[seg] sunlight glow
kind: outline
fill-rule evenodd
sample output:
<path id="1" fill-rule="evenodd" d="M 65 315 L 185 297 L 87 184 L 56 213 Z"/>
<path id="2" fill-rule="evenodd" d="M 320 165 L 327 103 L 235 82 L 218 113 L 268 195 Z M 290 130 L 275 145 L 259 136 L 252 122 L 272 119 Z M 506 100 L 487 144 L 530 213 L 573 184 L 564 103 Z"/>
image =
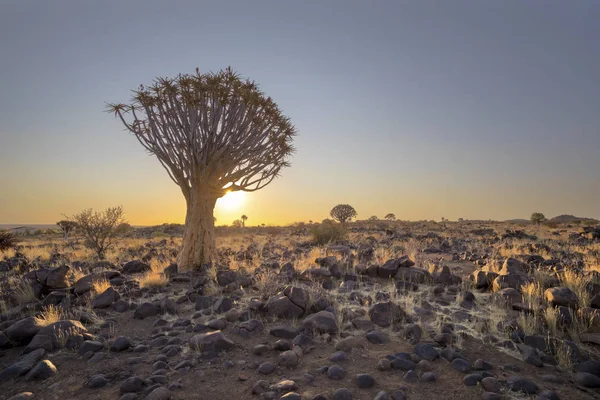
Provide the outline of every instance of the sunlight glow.
<path id="1" fill-rule="evenodd" d="M 221 198 L 217 200 L 216 206 L 222 209 L 227 210 L 233 210 L 240 209 L 244 203 L 245 192 L 241 191 L 235 191 L 233 192 L 229 192 Z"/>

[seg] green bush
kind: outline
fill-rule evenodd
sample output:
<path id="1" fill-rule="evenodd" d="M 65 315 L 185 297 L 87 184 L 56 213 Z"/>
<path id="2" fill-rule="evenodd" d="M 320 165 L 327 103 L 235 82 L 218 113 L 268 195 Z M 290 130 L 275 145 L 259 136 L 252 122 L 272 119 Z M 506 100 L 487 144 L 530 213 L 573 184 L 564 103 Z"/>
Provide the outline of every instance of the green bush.
<path id="1" fill-rule="evenodd" d="M 310 227 L 310 233 L 312 234 L 314 243 L 320 245 L 342 241 L 346 238 L 347 232 L 345 228 L 342 224 L 338 223 L 329 220 L 325 220 L 320 224 L 315 224 Z"/>

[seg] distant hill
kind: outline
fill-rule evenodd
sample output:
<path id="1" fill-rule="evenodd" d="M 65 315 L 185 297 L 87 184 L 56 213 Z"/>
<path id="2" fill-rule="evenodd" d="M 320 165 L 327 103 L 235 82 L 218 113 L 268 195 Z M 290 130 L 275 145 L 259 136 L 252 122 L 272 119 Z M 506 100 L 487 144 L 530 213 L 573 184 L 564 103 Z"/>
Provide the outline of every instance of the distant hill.
<path id="1" fill-rule="evenodd" d="M 551 218 L 549 221 L 557 223 L 573 223 L 585 221 L 595 222 L 599 222 L 598 221 L 592 218 L 578 217 L 571 215 L 564 214 Z"/>
<path id="2" fill-rule="evenodd" d="M 526 219 L 513 219 L 509 220 L 503 221 L 508 223 L 523 224 L 530 223 L 530 220 Z"/>

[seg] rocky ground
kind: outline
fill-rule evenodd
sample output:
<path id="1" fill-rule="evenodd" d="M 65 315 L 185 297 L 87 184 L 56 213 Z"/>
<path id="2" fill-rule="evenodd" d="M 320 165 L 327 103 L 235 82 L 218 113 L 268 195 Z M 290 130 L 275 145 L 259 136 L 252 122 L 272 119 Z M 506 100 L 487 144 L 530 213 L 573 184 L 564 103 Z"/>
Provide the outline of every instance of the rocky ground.
<path id="1" fill-rule="evenodd" d="M 109 261 L 76 260 L 77 239 L 62 248 L 40 242 L 34 245 L 50 249 L 34 260 L 26 256 L 27 244 L 0 262 L 2 296 L 0 326 L 0 399 L 331 399 L 600 399 L 600 286 L 596 270 L 600 256 L 600 228 L 540 227 L 506 230 L 504 226 L 466 223 L 453 225 L 395 224 L 385 227 L 356 227 L 345 243 L 322 247 L 313 246 L 301 232 L 281 232 L 280 236 L 253 234 L 234 242 L 240 249 L 221 248 L 222 261 L 218 267 L 192 272 L 179 272 L 174 264 L 157 272 L 152 262 L 170 263 L 176 254 L 176 239 L 154 239 L 134 248 L 122 247 L 119 259 Z"/>

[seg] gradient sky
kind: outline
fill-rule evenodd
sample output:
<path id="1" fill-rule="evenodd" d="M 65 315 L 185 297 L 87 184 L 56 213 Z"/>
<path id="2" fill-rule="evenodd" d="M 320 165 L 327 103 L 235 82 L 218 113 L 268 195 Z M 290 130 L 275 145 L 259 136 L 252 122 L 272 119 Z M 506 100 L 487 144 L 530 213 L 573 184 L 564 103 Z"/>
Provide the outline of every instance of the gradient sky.
<path id="1" fill-rule="evenodd" d="M 296 154 L 281 177 L 262 191 L 247 195 L 243 207 L 234 210 L 216 209 L 217 224 L 229 223 L 243 213 L 249 216 L 248 225 L 324 219 L 336 203 L 352 203 L 361 218 L 393 212 L 399 219 L 503 219 L 528 217 L 535 210 L 550 216 L 566 213 L 600 219 L 600 0 L 528 0 L 300 1 L 63 1 L 0 0 L 0 223 L 50 223 L 88 207 L 100 209 L 121 203 L 133 225 L 184 221 L 184 197 L 159 164 L 113 116 L 103 112 L 105 102 L 126 102 L 132 89 L 159 76 L 232 67 L 253 80 L 276 101 L 297 127 Z"/>

